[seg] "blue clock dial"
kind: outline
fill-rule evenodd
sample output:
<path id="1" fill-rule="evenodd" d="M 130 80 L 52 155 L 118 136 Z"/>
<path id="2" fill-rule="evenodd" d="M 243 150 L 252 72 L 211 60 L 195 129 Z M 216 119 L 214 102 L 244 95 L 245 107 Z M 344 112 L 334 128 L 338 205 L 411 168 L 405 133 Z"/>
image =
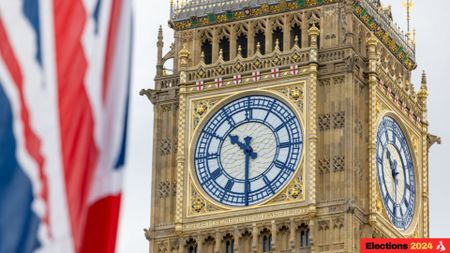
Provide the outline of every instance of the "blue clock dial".
<path id="1" fill-rule="evenodd" d="M 414 216 L 416 193 L 416 189 L 414 171 L 414 166 L 408 143 L 403 132 L 397 122 L 393 118 L 385 116 L 381 122 L 378 129 L 377 136 L 376 161 L 379 186 L 384 205 L 390 219 L 397 229 L 403 231 L 407 229 L 411 223 Z"/>
<path id="2" fill-rule="evenodd" d="M 229 103 L 213 114 L 201 130 L 195 147 L 194 164 L 196 175 L 201 186 L 210 197 L 223 204 L 231 206 L 248 206 L 257 204 L 272 197 L 287 184 L 294 174 L 299 164 L 303 147 L 303 140 L 301 124 L 295 113 L 283 102 L 273 97 L 258 95 L 254 95 L 240 98 Z"/>

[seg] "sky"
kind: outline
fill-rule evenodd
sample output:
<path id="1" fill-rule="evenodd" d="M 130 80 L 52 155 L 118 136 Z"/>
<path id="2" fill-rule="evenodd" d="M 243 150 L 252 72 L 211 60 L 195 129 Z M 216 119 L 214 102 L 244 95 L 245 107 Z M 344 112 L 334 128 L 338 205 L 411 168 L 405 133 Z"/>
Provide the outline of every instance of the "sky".
<path id="1" fill-rule="evenodd" d="M 142 252 L 148 252 L 148 241 L 145 239 L 143 229 L 149 227 L 150 215 L 150 200 L 152 159 L 153 107 L 147 98 L 139 96 L 139 91 L 144 88 L 154 88 L 154 82 L 156 59 L 156 42 L 159 25 L 163 25 L 165 40 L 165 53 L 169 50 L 173 35 L 167 25 L 169 18 L 169 0 L 134 0 L 135 25 L 133 75 L 129 136 L 126 172 L 124 182 L 124 188 L 117 246 L 117 253 Z M 450 7 L 450 0 L 414 0 L 415 4 L 412 14 L 412 26 L 417 29 L 416 59 L 419 67 L 414 71 L 413 82 L 418 90 L 420 83 L 420 77 L 422 70 L 426 70 L 428 80 L 429 96 L 428 112 L 430 125 L 429 129 L 430 133 L 442 137 L 443 144 L 431 147 L 430 156 L 430 207 L 431 237 L 450 237 L 450 216 L 448 215 L 450 207 L 450 168 L 446 165 L 450 152 L 450 114 L 445 103 L 449 101 L 450 87 L 447 76 L 450 72 L 450 26 L 448 26 L 448 11 Z M 402 4 L 403 0 L 382 0 L 383 4 L 392 6 L 394 19 L 400 27 L 406 29 L 406 12 Z"/>

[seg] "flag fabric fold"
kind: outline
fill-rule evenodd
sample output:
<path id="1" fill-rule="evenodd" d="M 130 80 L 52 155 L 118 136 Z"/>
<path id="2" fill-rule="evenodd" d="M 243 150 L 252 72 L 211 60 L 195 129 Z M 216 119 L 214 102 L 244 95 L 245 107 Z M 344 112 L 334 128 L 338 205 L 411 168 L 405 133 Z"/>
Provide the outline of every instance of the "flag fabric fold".
<path id="1" fill-rule="evenodd" d="M 127 138 L 128 115 L 133 29 L 133 21 L 131 1 L 119 0 L 16 0 L 0 2 L 0 253 L 54 252 L 95 253 L 114 252 L 117 232 Z"/>

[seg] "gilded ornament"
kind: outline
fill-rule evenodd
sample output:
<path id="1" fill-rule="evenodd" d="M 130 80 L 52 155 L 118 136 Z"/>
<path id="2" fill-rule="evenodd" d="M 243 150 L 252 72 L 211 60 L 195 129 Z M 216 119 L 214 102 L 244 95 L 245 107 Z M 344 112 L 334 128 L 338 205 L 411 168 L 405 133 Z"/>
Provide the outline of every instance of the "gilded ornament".
<path id="1" fill-rule="evenodd" d="M 206 104 L 202 103 L 201 103 L 197 105 L 195 109 L 195 111 L 198 115 L 202 116 L 207 110 L 208 108 Z"/>
<path id="2" fill-rule="evenodd" d="M 290 91 L 290 96 L 295 100 L 299 100 L 303 95 L 303 91 L 298 87 L 296 87 Z"/>
<path id="3" fill-rule="evenodd" d="M 382 103 L 379 101 L 377 101 L 376 104 L 376 111 L 378 114 L 382 111 L 383 107 L 382 109 Z"/>
<path id="4" fill-rule="evenodd" d="M 376 203 L 376 208 L 378 212 L 381 212 L 382 210 L 382 203 L 378 197 Z"/>
<path id="5" fill-rule="evenodd" d="M 193 210 L 197 213 L 201 212 L 205 206 L 205 205 L 204 201 L 200 198 L 194 198 L 194 200 L 192 202 L 192 206 Z"/>
<path id="6" fill-rule="evenodd" d="M 266 3 L 265 3 L 261 5 L 261 11 L 264 13 L 269 13 L 270 11 L 270 6 Z"/>

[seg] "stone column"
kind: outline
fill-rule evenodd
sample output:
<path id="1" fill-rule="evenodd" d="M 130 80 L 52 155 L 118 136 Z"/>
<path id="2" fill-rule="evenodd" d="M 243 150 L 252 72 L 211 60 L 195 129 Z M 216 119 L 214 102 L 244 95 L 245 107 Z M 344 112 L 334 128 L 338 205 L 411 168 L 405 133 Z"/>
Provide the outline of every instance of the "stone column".
<path id="1" fill-rule="evenodd" d="M 179 238 L 179 240 L 178 253 L 185 253 L 185 242 L 184 238 Z"/>
<path id="2" fill-rule="evenodd" d="M 265 48 L 265 52 L 261 52 L 262 54 L 266 53 L 265 54 L 271 53 L 273 48 L 272 41 L 272 23 L 270 18 L 267 18 L 266 21 L 265 38 L 265 44 L 266 42 Z"/>
<path id="3" fill-rule="evenodd" d="M 185 44 L 179 52 L 178 56 L 179 60 L 180 78 L 179 101 L 179 108 L 178 135 L 178 142 L 179 146 L 176 159 L 177 163 L 177 170 L 176 178 L 177 182 L 176 195 L 175 225 L 175 231 L 179 234 L 182 230 L 182 212 L 183 208 L 184 178 L 185 154 L 184 146 L 185 134 L 185 128 L 186 130 L 185 122 L 186 106 L 184 105 L 185 101 L 186 93 L 186 87 L 187 77 L 186 70 L 190 55 L 190 53 L 187 49 Z"/>
<path id="4" fill-rule="evenodd" d="M 317 39 L 320 33 L 319 29 L 314 25 L 308 30 L 308 34 L 310 39 L 310 52 L 309 75 L 309 101 L 308 105 L 309 115 L 308 117 L 309 121 L 309 135 L 308 139 L 309 147 L 308 165 L 310 173 L 308 194 L 311 205 L 310 208 L 310 213 L 315 213 L 316 209 L 316 177 L 317 143 L 318 139 L 317 134 L 317 87 L 318 65 L 318 48 Z"/>
<path id="5" fill-rule="evenodd" d="M 259 244 L 258 241 L 259 235 L 259 231 L 257 226 L 256 223 L 253 223 L 252 234 L 253 238 L 252 243 L 252 251 L 253 253 L 257 253 L 258 252 L 258 248 Z"/>
<path id="6" fill-rule="evenodd" d="M 283 51 L 289 51 L 291 47 L 290 40 L 290 23 L 287 15 L 285 15 L 283 19 L 284 19 L 283 32 Z"/>
<path id="7" fill-rule="evenodd" d="M 417 237 L 429 237 L 429 200 L 428 169 L 429 160 L 428 155 L 429 149 L 428 132 L 427 109 L 427 104 L 428 92 L 426 75 L 424 70 L 422 76 L 421 87 L 418 93 L 418 100 L 421 106 L 422 114 L 421 120 L 422 122 L 421 126 L 422 130 L 421 147 L 418 152 L 422 151 L 422 179 L 423 183 L 422 186 L 423 212 L 423 226 L 421 230 L 419 225 L 418 231 L 415 231 Z M 415 148 L 420 148 L 417 143 Z"/>
<path id="8" fill-rule="evenodd" d="M 272 220 L 271 225 L 271 234 L 272 238 L 271 243 L 272 252 L 275 253 L 277 253 L 278 252 L 277 247 L 277 226 L 275 220 Z"/>
<path id="9" fill-rule="evenodd" d="M 234 237 L 233 235 L 234 241 L 234 252 L 237 253 L 239 252 L 240 236 L 241 236 L 239 231 L 237 227 L 235 227 L 234 232 Z"/>
<path id="10" fill-rule="evenodd" d="M 377 90 L 378 78 L 376 70 L 378 59 L 377 55 L 376 50 L 378 43 L 377 38 L 372 34 L 367 42 L 367 49 L 369 61 L 368 65 L 369 98 L 369 151 L 369 190 L 370 194 L 369 199 L 369 208 L 370 212 L 369 217 L 369 223 L 373 224 L 377 223 L 376 219 L 376 215 L 377 209 L 376 210 L 377 194 L 378 191 L 376 187 L 376 170 L 375 166 L 376 162 L 376 144 L 375 140 L 376 136 L 377 121 L 376 101 L 377 103 L 376 94 Z"/>
<path id="11" fill-rule="evenodd" d="M 222 235 L 218 230 L 216 231 L 215 240 L 214 253 L 218 253 L 220 252 L 222 237 Z"/>
<path id="12" fill-rule="evenodd" d="M 198 235 L 196 239 L 197 245 L 197 253 L 204 253 L 203 247 L 204 241 L 204 236 L 202 235 Z"/>
<path id="13" fill-rule="evenodd" d="M 248 24 L 248 30 L 247 34 L 248 44 L 248 57 L 249 57 L 253 56 L 255 51 L 254 38 L 254 23 L 250 21 Z"/>
<path id="14" fill-rule="evenodd" d="M 295 253 L 296 251 L 296 235 L 297 227 L 295 222 L 293 218 L 291 218 L 290 221 L 290 229 L 289 242 L 290 248 L 292 253 Z"/>
<path id="15" fill-rule="evenodd" d="M 230 38 L 229 36 L 230 42 L 230 60 L 232 60 L 236 57 L 237 53 L 237 42 L 236 29 L 236 25 L 231 25 L 230 28 Z"/>
<path id="16" fill-rule="evenodd" d="M 219 44 L 217 32 L 217 28 L 213 28 L 212 33 L 213 33 L 212 44 L 212 62 L 213 64 L 217 62 L 219 54 Z"/>

